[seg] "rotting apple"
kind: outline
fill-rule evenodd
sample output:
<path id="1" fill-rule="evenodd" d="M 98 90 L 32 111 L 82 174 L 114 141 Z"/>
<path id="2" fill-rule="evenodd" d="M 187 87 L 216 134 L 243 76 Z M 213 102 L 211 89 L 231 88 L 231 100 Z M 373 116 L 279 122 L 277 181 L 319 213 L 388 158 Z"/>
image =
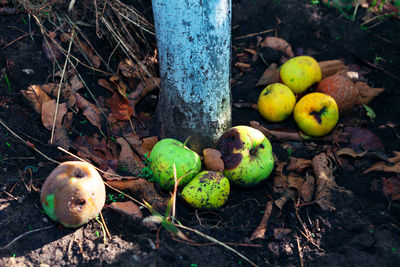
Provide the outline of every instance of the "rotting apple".
<path id="1" fill-rule="evenodd" d="M 280 77 L 283 83 L 289 87 L 295 94 L 300 94 L 312 85 L 320 81 L 322 77 L 321 69 L 317 61 L 313 58 L 309 56 L 299 56 L 290 59 L 283 64 L 280 69 Z"/>
<path id="2" fill-rule="evenodd" d="M 229 196 L 230 190 L 230 186 L 229 181 L 222 173 L 213 171 L 203 171 L 198 174 L 183 188 L 182 192 L 182 196 L 185 201 L 190 205 L 196 208 L 213 209 L 219 208 L 224 205 Z"/>
<path id="3" fill-rule="evenodd" d="M 288 117 L 292 112 L 294 108 L 296 102 L 296 98 L 294 94 L 289 87 L 283 84 L 279 83 L 275 83 L 267 86 L 261 93 L 258 99 L 258 103 L 257 105 L 259 113 L 267 120 L 273 122 L 278 122 L 282 121 Z"/>
<path id="4" fill-rule="evenodd" d="M 201 160 L 198 154 L 187 147 L 180 141 L 171 138 L 167 138 L 158 142 L 153 148 L 150 155 L 150 167 L 153 173 L 153 178 L 156 183 L 160 185 L 160 187 L 166 190 L 173 190 L 175 182 L 173 166 L 175 164 L 177 180 L 183 177 L 178 185 L 183 186 L 190 182 L 193 177 L 201 171 Z"/>
<path id="5" fill-rule="evenodd" d="M 339 114 L 338 107 L 333 97 L 323 93 L 315 92 L 316 93 L 311 93 L 304 96 L 299 100 L 294 109 L 294 119 L 300 129 L 307 135 L 317 137 L 323 136 L 332 131 L 337 123 L 339 118 Z"/>
<path id="6" fill-rule="evenodd" d="M 243 187 L 250 187 L 256 185 L 268 177 L 272 171 L 274 165 L 274 161 L 272 153 L 272 147 L 269 141 L 262 132 L 251 127 L 240 125 L 232 128 L 225 132 L 219 139 L 216 145 L 216 149 L 220 151 L 225 165 L 224 174 L 230 181 L 232 184 Z"/>
<path id="7" fill-rule="evenodd" d="M 61 164 L 52 171 L 46 179 L 42 187 L 40 197 L 43 209 L 48 216 L 53 220 L 59 222 L 66 227 L 79 227 L 98 215 L 105 203 L 105 186 L 101 177 L 95 168 L 88 163 L 77 161 L 69 161 Z"/>

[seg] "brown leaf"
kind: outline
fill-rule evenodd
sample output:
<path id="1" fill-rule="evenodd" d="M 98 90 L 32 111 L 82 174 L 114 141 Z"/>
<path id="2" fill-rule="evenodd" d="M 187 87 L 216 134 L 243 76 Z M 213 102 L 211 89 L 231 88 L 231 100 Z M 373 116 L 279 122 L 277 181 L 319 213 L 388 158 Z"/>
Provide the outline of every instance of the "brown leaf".
<path id="1" fill-rule="evenodd" d="M 114 93 L 114 88 L 111 82 L 110 82 L 105 79 L 99 79 L 98 81 L 98 85 L 99 85 L 107 89 L 109 92 Z"/>
<path id="2" fill-rule="evenodd" d="M 46 35 L 43 39 L 42 44 L 42 48 L 46 57 L 53 63 L 61 57 L 61 50 L 59 49 L 57 41 L 54 39 L 55 36 L 52 38 L 46 37 Z M 49 32 L 50 37 L 52 37 L 51 35 Z"/>
<path id="3" fill-rule="evenodd" d="M 221 157 L 221 155 L 220 151 L 214 149 L 208 148 L 207 148 L 203 150 L 204 160 L 205 165 L 207 170 L 217 171 L 222 172 L 224 169 L 224 163 Z"/>
<path id="4" fill-rule="evenodd" d="M 322 79 L 335 74 L 346 69 L 346 67 L 342 61 L 340 60 L 329 60 L 325 61 L 321 61 L 319 62 L 318 63 L 321 69 L 322 75 Z"/>
<path id="5" fill-rule="evenodd" d="M 78 49 L 83 55 L 87 57 L 90 62 L 95 68 L 99 68 L 101 64 L 101 60 L 100 57 L 95 54 L 91 46 L 86 42 L 82 41 L 75 35 L 74 38 L 74 43 L 81 49 Z"/>
<path id="6" fill-rule="evenodd" d="M 128 201 L 124 202 L 112 202 L 110 205 L 106 206 L 118 212 L 119 213 L 126 215 L 130 217 L 135 221 L 140 220 L 143 218 L 143 215 L 141 211 L 137 205 L 132 201 Z"/>
<path id="7" fill-rule="evenodd" d="M 301 195 L 303 199 L 304 202 L 309 202 L 313 199 L 313 195 L 315 186 L 315 180 L 313 176 L 307 173 L 306 176 L 306 177 L 301 189 Z"/>
<path id="8" fill-rule="evenodd" d="M 123 98 L 127 98 L 127 88 L 126 84 L 117 76 L 115 75 L 109 78 L 109 80 L 117 89 L 120 94 Z"/>
<path id="9" fill-rule="evenodd" d="M 248 69 L 252 66 L 251 65 L 247 63 L 240 62 L 236 62 L 235 64 L 234 62 L 234 66 L 240 69 L 244 69 L 242 70 Z"/>
<path id="10" fill-rule="evenodd" d="M 40 114 L 41 112 L 43 102 L 44 103 L 51 100 L 51 97 L 44 92 L 39 85 L 31 85 L 25 90 L 21 90 L 22 95 L 23 95 L 28 102 L 30 106 L 34 109 L 36 113 Z"/>
<path id="11" fill-rule="evenodd" d="M 124 138 L 121 137 L 117 138 L 116 143 L 120 145 L 121 149 L 119 154 L 118 159 L 119 166 L 123 166 L 127 168 L 128 171 L 134 174 L 138 174 L 141 172 L 141 168 L 136 160 L 134 159 L 133 154 L 134 153 L 128 143 Z"/>
<path id="12" fill-rule="evenodd" d="M 134 79 L 140 79 L 143 75 L 144 73 L 141 67 L 135 64 L 129 59 L 125 59 L 125 60 L 120 62 L 118 68 L 121 72 L 122 75 L 127 78 Z"/>
<path id="13" fill-rule="evenodd" d="M 233 103 L 233 106 L 237 108 L 250 108 L 254 110 L 258 111 L 258 107 L 257 104 L 253 103 L 243 102 L 239 102 L 241 103 Z"/>
<path id="14" fill-rule="evenodd" d="M 290 58 L 291 58 L 294 56 L 291 45 L 286 41 L 280 38 L 268 36 L 261 42 L 261 47 L 268 47 L 279 51 L 285 54 L 286 55 Z"/>
<path id="15" fill-rule="evenodd" d="M 130 132 L 131 133 L 125 134 L 123 135 L 125 139 L 133 149 L 134 150 L 142 157 L 143 156 L 145 152 L 144 153 L 142 145 L 143 143 L 140 137 L 140 136 L 134 133 Z"/>
<path id="16" fill-rule="evenodd" d="M 288 187 L 293 188 L 297 190 L 297 192 L 301 192 L 301 189 L 304 182 L 304 178 L 297 175 L 293 173 L 290 173 L 288 176 Z"/>
<path id="17" fill-rule="evenodd" d="M 383 186 L 382 191 L 385 196 L 390 198 L 392 201 L 399 200 L 400 200 L 400 178 L 395 176 L 394 177 L 386 178 L 382 177 Z"/>
<path id="18" fill-rule="evenodd" d="M 123 190 L 130 190 L 134 194 L 136 194 L 139 199 L 143 199 L 149 203 L 158 210 L 165 210 L 169 201 L 168 198 L 164 197 L 159 194 L 155 188 L 153 183 L 141 178 L 133 180 L 111 181 L 106 182 L 112 186 L 118 189 Z"/>
<path id="19" fill-rule="evenodd" d="M 146 154 L 147 152 L 147 156 L 149 156 L 151 152 L 151 151 L 155 145 L 158 141 L 158 136 L 150 136 L 152 137 L 147 137 L 142 139 L 142 143 L 143 153 Z"/>
<path id="20" fill-rule="evenodd" d="M 290 171 L 297 172 L 295 173 L 300 173 L 304 171 L 307 168 L 312 166 L 311 164 L 311 160 L 302 158 L 290 157 L 290 161 L 288 167 L 287 165 L 287 170 Z"/>
<path id="21" fill-rule="evenodd" d="M 395 164 L 391 166 L 386 165 L 384 161 L 383 163 L 382 161 L 376 163 L 362 173 L 365 174 L 366 174 L 373 171 L 379 171 L 392 173 L 390 172 L 399 173 L 400 173 L 400 162 L 398 162 Z"/>
<path id="22" fill-rule="evenodd" d="M 344 155 L 352 156 L 350 157 L 357 158 L 357 157 L 362 158 L 366 153 L 367 155 L 368 151 L 364 151 L 360 153 L 355 152 L 353 149 L 349 148 L 341 148 L 335 153 L 339 156 Z"/>
<path id="23" fill-rule="evenodd" d="M 275 63 L 272 63 L 264 72 L 260 79 L 258 81 L 256 85 L 257 86 L 265 86 L 270 84 L 279 82 L 280 78 L 278 67 L 279 66 Z"/>
<path id="24" fill-rule="evenodd" d="M 274 238 L 277 240 L 281 240 L 285 238 L 288 234 L 292 232 L 292 229 L 286 228 L 274 228 Z"/>
<path id="25" fill-rule="evenodd" d="M 113 116 L 118 120 L 124 121 L 128 121 L 131 117 L 133 114 L 133 109 L 130 105 L 128 100 L 127 99 L 122 97 L 120 94 L 115 92 L 112 97 L 110 101 L 108 101 L 108 103 L 111 109 Z"/>
<path id="26" fill-rule="evenodd" d="M 63 118 L 67 111 L 67 107 L 65 103 L 63 103 L 58 105 L 57 117 L 55 123 L 54 134 L 53 139 L 53 143 L 63 148 L 68 150 L 71 146 L 69 138 L 66 130 L 63 125 Z M 41 112 L 43 124 L 47 130 L 52 130 L 54 117 L 56 108 L 56 101 L 54 100 L 43 103 Z"/>
<path id="27" fill-rule="evenodd" d="M 69 107 L 73 107 L 75 105 L 76 101 L 75 95 L 72 91 L 70 85 L 66 84 L 63 84 L 60 89 L 60 97 L 61 95 L 60 101 L 65 102 L 67 103 Z M 57 98 L 58 94 L 59 87 L 59 83 L 50 83 L 46 84 L 42 84 L 41 89 L 49 95 L 55 97 L 53 98 Z"/>
<path id="28" fill-rule="evenodd" d="M 383 88 L 373 88 L 369 86 L 368 85 L 368 84 L 364 82 L 359 81 L 354 84 L 357 88 L 359 92 L 359 94 L 361 98 L 362 104 L 368 105 L 374 98 L 382 93 L 382 92 L 386 90 Z"/>
<path id="29" fill-rule="evenodd" d="M 388 159 L 388 162 L 393 163 L 393 164 L 396 163 L 400 162 L 400 152 L 396 151 L 393 151 L 394 157 Z"/>
<path id="30" fill-rule="evenodd" d="M 74 75 L 68 80 L 70 84 L 72 92 L 74 92 L 74 93 L 79 90 L 83 88 L 84 88 L 84 84 L 83 83 L 80 79 L 76 73 L 74 73 Z"/>
<path id="31" fill-rule="evenodd" d="M 260 239 L 258 238 L 264 239 L 266 238 L 265 235 L 268 222 L 270 215 L 271 217 L 273 207 L 272 202 L 268 202 L 266 205 L 263 217 L 260 223 L 256 229 L 253 233 L 250 238 L 250 242 L 251 240 Z"/>
<path id="32" fill-rule="evenodd" d="M 350 137 L 350 148 L 354 150 L 357 153 L 361 153 L 361 152 L 374 150 L 375 151 L 383 151 L 384 147 L 382 143 L 378 137 L 369 130 L 364 128 L 362 128 L 355 126 L 357 127 L 345 127 L 345 131 Z"/>
<path id="33" fill-rule="evenodd" d="M 102 122 L 101 112 L 98 107 L 90 102 L 84 98 L 78 93 L 75 93 L 76 101 L 77 105 L 82 111 L 84 116 L 88 119 L 91 124 L 101 129 L 101 120 Z"/>
<path id="34" fill-rule="evenodd" d="M 160 78 L 149 78 L 144 81 L 144 83 L 142 82 L 137 86 L 135 91 L 134 91 L 128 95 L 129 102 L 134 111 L 136 106 L 143 97 L 151 92 L 158 87 L 159 87 L 160 82 Z"/>
<path id="35" fill-rule="evenodd" d="M 334 180 L 333 172 L 330 166 L 330 162 L 328 158 L 324 152 L 315 156 L 312 160 L 312 164 L 314 171 L 316 184 L 315 201 L 323 210 L 333 211 L 335 208 L 330 202 L 331 194 L 331 190 L 338 187 L 337 186 Z"/>

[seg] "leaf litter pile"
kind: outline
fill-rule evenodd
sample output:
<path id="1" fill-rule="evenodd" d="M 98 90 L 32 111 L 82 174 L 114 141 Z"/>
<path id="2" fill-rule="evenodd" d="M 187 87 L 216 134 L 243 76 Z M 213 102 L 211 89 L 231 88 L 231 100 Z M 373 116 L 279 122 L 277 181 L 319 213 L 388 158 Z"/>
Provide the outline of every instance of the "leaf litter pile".
<path id="1" fill-rule="evenodd" d="M 245 262 L 250 265 L 273 266 L 280 262 L 286 266 L 302 266 L 315 257 L 327 254 L 324 234 L 337 228 L 329 220 L 336 214 L 342 214 L 345 207 L 335 205 L 339 197 L 351 201 L 355 193 L 339 183 L 353 185 L 356 181 L 343 183 L 342 174 L 348 179 L 374 177 L 368 181 L 370 192 L 384 198 L 385 211 L 398 210 L 400 198 L 400 147 L 385 147 L 386 140 L 382 140 L 365 126 L 375 121 L 377 115 L 371 107 L 375 98 L 384 93 L 385 89 L 372 86 L 367 77 L 369 72 L 377 70 L 375 64 L 360 65 L 337 58 L 319 61 L 323 78 L 338 74 L 349 78 L 358 92 L 357 102 L 351 113 L 340 120 L 333 132 L 321 138 L 312 138 L 301 133 L 291 121 L 279 124 L 270 124 L 256 116 L 247 115 L 246 124 L 263 132 L 272 143 L 275 160 L 274 170 L 266 182 L 251 190 L 233 188 L 227 204 L 219 210 L 205 211 L 192 209 L 181 201 L 177 188 L 171 193 L 164 192 L 153 182 L 149 165 L 149 156 L 153 147 L 157 143 L 156 104 L 160 83 L 157 70 L 157 52 L 154 39 L 154 27 L 133 7 L 115 0 L 72 2 L 66 8 L 58 1 L 39 4 L 32 1 L 18 1 L 21 9 L 28 13 L 39 33 L 34 38 L 41 38 L 41 50 L 52 70 L 42 83 L 32 82 L 19 92 L 41 123 L 39 129 L 47 134 L 47 150 L 59 150 L 56 158 L 47 157 L 45 150 L 39 150 L 33 138 L 17 134 L 2 116 L 0 122 L 6 133 L 53 162 L 78 159 L 90 162 L 98 168 L 107 186 L 107 200 L 101 218 L 71 233 L 67 247 L 61 248 L 64 252 L 76 251 L 78 258 L 65 258 L 77 264 L 90 261 L 100 256 L 86 250 L 84 238 L 97 239 L 87 233 L 93 230 L 99 238 L 89 244 L 108 245 L 111 250 L 121 242 L 140 240 L 140 248 L 130 249 L 147 263 L 153 262 L 151 255 L 162 258 L 169 254 L 169 258 L 157 262 L 164 266 L 177 264 L 183 257 L 172 248 L 182 247 L 194 255 L 194 249 L 201 247 L 210 254 L 210 260 L 217 259 L 222 250 L 234 264 Z M 316 51 L 299 47 L 293 49 L 290 43 L 280 36 L 277 28 L 264 33 L 233 38 L 233 75 L 231 83 L 234 89 L 259 61 L 266 64 L 252 87 L 258 94 L 265 86 L 279 81 L 279 66 L 292 57 L 302 55 L 317 55 Z M 6 254 L 18 245 L 18 239 L 23 237 L 21 232 L 0 242 L 1 263 L 19 264 L 25 259 Z M 224 166 L 220 152 L 212 148 L 205 148 L 202 155 L 203 169 L 223 172 Z M 28 192 L 38 192 L 44 179 L 33 180 L 32 167 L 24 170 L 21 177 L 31 177 L 29 185 L 21 178 Z M 95 32 L 90 39 L 75 18 L 89 12 L 94 18 L 90 21 Z M 257 110 L 257 103 L 238 100 L 234 94 L 234 113 Z M 400 138 L 399 121 L 388 121 L 377 128 L 392 131 L 396 138 Z M 2 196 L 17 201 L 19 196 L 13 192 L 15 183 L 4 183 Z M 15 10 L 8 1 L 0 1 L 1 16 L 14 14 Z M 96 38 L 106 39 L 110 46 L 108 54 L 96 49 Z M 387 225 L 399 236 L 400 224 L 391 220 Z M 11 96 L 0 98 L 1 107 L 7 109 L 7 101 L 12 101 Z M 187 253 L 183 262 L 196 265 L 196 256 L 188 258 Z M 6 67 L 1 70 L 1 80 L 5 80 L 10 69 Z M 116 259 L 105 253 L 103 261 L 111 264 Z M 399 257 L 400 247 L 391 247 L 394 257 Z M 50 257 L 47 262 L 62 265 L 69 263 L 58 262 Z M 241 40 L 253 37 L 257 41 L 250 44 Z M 0 213 L 7 205 L 0 201 Z M 41 259 L 35 255 L 30 260 L 35 262 Z M 68 7 L 70 13 L 61 12 Z M 46 230 L 41 223 L 39 230 Z M 135 238 L 128 232 L 133 230 Z"/>

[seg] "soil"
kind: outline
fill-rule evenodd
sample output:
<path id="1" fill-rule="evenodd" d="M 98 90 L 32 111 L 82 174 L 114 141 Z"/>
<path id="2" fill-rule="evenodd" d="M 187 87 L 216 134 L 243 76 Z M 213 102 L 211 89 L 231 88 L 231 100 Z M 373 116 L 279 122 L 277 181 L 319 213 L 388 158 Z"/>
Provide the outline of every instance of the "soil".
<path id="1" fill-rule="evenodd" d="M 398 173 L 373 172 L 362 174 L 365 170 L 377 161 L 376 157 L 360 158 L 344 157 L 345 165 L 334 167 L 335 181 L 343 190 L 333 190 L 331 201 L 336 211 L 323 211 L 316 203 L 301 207 L 299 214 L 307 228 L 312 231 L 314 244 L 302 234 L 303 228 L 296 215 L 293 201 L 288 201 L 280 213 L 275 208 L 269 220 L 265 239 L 248 240 L 262 219 L 266 203 L 280 196 L 272 191 L 272 179 L 252 189 L 232 188 L 229 199 L 222 209 L 214 211 L 194 210 L 178 200 L 177 218 L 185 225 L 227 243 L 259 266 L 357 266 L 397 266 L 400 259 L 400 206 L 397 200 L 392 201 L 379 190 L 373 190 L 371 185 L 382 178 L 397 177 Z M 152 231 L 127 217 L 105 208 L 102 213 L 112 236 L 105 244 L 100 224 L 95 219 L 77 229 L 65 228 L 47 218 L 42 211 L 39 198 L 41 186 L 49 173 L 56 165 L 13 136 L 4 126 L 0 127 L 0 266 L 242 266 L 250 265 L 236 254 L 191 232 L 183 231 L 196 244 L 190 244 L 173 236 L 163 228 L 159 232 Z M 360 26 L 367 11 L 360 8 L 353 22 L 335 8 L 322 5 L 310 6 L 309 1 L 233 0 L 233 63 L 237 61 L 238 49 L 256 47 L 257 36 L 235 39 L 242 36 L 275 28 L 277 36 L 289 42 L 296 54 L 309 54 L 318 60 L 341 59 L 347 64 L 361 67 L 368 84 L 373 87 L 382 87 L 387 89 L 368 105 L 377 113 L 373 122 L 359 109 L 347 118 L 341 118 L 340 124 L 361 126 L 368 129 L 382 141 L 384 149 L 378 153 L 382 157 L 393 157 L 392 151 L 400 151 L 400 81 L 400 35 L 400 21 L 394 18 L 379 19 L 379 24 L 369 29 Z M 63 161 L 66 155 L 49 144 L 50 132 L 43 127 L 40 116 L 29 107 L 19 91 L 33 84 L 42 84 L 50 81 L 53 65 L 44 55 L 40 30 L 33 22 L 29 24 L 28 14 L 22 12 L 14 15 L 0 15 L 0 119 L 24 140 L 28 141 L 50 158 Z M 233 66 L 232 75 L 237 80 L 232 86 L 233 102 L 256 102 L 261 89 L 254 86 L 266 68 L 265 62 L 259 57 L 241 76 L 237 76 L 241 71 Z M 281 142 L 271 139 L 278 162 L 286 162 L 291 157 L 311 159 L 316 155 L 331 149 L 335 145 L 320 141 L 291 141 Z M 253 120 L 258 121 L 268 128 L 297 128 L 291 118 L 282 124 L 266 123 L 255 110 L 233 108 L 233 125 L 246 124 Z M 269 64 L 282 56 L 270 50 L 262 50 L 263 58 Z M 273 236 L 276 228 L 287 228 L 293 230 L 282 237 Z M 43 229 L 26 235 L 5 249 L 1 248 L 17 237 L 34 229 Z M 96 88 L 96 78 L 87 70 L 89 86 Z M 31 25 L 32 37 L 28 34 L 7 46 L 11 42 L 30 30 Z M 33 69 L 33 74 L 24 73 L 23 69 Z M 292 147 L 291 156 L 286 149 L 288 146 Z M 151 18 L 151 9 L 144 14 Z M 274 33 L 258 34 L 263 37 Z M 144 6 L 149 6 L 149 1 L 144 1 Z M 397 80 L 387 74 L 391 73 Z"/>

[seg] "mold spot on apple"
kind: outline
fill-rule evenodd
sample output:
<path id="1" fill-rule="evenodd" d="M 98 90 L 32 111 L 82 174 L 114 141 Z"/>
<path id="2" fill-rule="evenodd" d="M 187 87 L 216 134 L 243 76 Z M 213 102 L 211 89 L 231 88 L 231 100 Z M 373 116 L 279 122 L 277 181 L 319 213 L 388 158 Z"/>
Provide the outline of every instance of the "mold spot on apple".
<path id="1" fill-rule="evenodd" d="M 314 116 L 314 117 L 320 125 L 322 122 L 321 115 L 325 113 L 326 111 L 326 106 L 325 106 L 319 111 L 313 111 L 308 114 L 313 116 Z"/>

